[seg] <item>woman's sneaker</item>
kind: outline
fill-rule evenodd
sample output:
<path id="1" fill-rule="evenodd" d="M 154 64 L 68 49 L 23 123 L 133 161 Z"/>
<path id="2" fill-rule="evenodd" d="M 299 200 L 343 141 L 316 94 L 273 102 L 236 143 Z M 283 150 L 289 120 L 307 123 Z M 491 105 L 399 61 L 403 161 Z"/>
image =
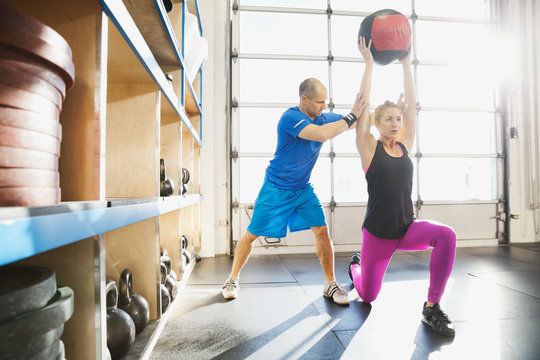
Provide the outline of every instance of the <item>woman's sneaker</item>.
<path id="1" fill-rule="evenodd" d="M 353 281 L 352 272 L 351 273 L 351 268 L 353 264 L 357 264 L 360 265 L 360 253 L 355 253 L 351 256 L 351 259 L 350 263 L 348 267 L 348 273 L 351 280 L 352 281 Z"/>
<path id="2" fill-rule="evenodd" d="M 424 303 L 422 314 L 423 314 L 423 322 L 428 325 L 436 332 L 441 335 L 448 336 L 455 336 L 455 329 L 448 316 L 444 313 L 440 307 L 439 303 L 436 303 L 431 307 L 426 306 L 427 303 Z"/>
<path id="3" fill-rule="evenodd" d="M 229 277 L 225 282 L 223 288 L 222 294 L 225 299 L 234 299 L 238 296 L 238 292 L 239 288 L 238 279 L 232 278 Z"/>
<path id="4" fill-rule="evenodd" d="M 324 284 L 323 296 L 327 297 L 332 299 L 335 303 L 343 305 L 348 305 L 349 303 L 348 294 L 346 290 L 339 284 L 334 280 Z"/>

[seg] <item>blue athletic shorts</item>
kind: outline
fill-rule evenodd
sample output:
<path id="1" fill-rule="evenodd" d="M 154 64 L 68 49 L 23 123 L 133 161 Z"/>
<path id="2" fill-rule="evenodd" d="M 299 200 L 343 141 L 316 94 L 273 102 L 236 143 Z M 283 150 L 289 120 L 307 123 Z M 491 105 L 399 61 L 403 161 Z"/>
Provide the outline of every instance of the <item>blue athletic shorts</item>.
<path id="1" fill-rule="evenodd" d="M 312 227 L 322 226 L 326 225 L 325 216 L 321 203 L 315 194 L 311 184 L 306 185 L 302 190 L 289 190 L 279 189 L 265 180 L 254 205 L 254 210 L 251 222 L 247 229 L 253 235 L 277 238 L 282 238 L 286 236 L 288 225 L 290 232 L 306 230 Z"/>

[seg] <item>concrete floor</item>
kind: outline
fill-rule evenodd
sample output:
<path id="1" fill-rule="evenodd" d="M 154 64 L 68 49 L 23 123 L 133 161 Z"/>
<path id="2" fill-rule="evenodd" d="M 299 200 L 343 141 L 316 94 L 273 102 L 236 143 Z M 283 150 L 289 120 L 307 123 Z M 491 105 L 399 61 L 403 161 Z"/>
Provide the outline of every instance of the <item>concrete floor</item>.
<path id="1" fill-rule="evenodd" d="M 456 336 L 452 340 L 438 335 L 421 323 L 421 309 L 427 292 L 429 252 L 396 253 L 391 262 L 379 297 L 369 306 L 360 300 L 345 271 L 351 254 L 336 254 L 336 278 L 351 290 L 349 306 L 338 306 L 322 296 L 322 272 L 317 258 L 313 255 L 252 256 L 242 273 L 240 297 L 232 301 L 225 301 L 221 295 L 221 286 L 230 270 L 232 260 L 226 256 L 202 260 L 195 268 L 152 354 L 151 359 L 451 359 L 540 359 L 540 243 L 497 247 L 458 248 L 455 265 L 441 305 L 456 326 Z"/>

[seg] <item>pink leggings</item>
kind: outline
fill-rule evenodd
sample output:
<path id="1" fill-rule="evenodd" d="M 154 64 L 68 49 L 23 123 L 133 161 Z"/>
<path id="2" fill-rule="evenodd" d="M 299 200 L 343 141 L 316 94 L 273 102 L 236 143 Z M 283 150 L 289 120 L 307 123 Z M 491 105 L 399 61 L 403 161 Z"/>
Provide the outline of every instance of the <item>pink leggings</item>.
<path id="1" fill-rule="evenodd" d="M 428 221 L 415 221 L 409 227 L 408 231 L 402 238 L 394 239 L 382 239 L 375 236 L 363 228 L 363 241 L 361 249 L 361 266 L 354 264 L 351 268 L 354 286 L 359 295 L 364 302 L 370 303 L 376 299 L 381 289 L 383 278 L 391 258 L 395 250 L 411 251 L 424 250 L 433 248 L 429 264 L 430 274 L 430 283 L 428 293 L 428 302 L 439 303 L 442 296 L 448 279 L 452 270 L 455 258 L 456 236 L 453 230 L 445 225 Z"/>

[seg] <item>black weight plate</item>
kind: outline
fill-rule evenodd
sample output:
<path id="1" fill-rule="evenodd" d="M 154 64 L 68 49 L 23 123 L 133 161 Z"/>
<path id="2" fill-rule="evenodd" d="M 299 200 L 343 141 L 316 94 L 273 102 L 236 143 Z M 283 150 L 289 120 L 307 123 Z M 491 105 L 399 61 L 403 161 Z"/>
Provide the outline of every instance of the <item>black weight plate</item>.
<path id="1" fill-rule="evenodd" d="M 67 321 L 73 313 L 74 296 L 72 288 L 67 287 L 60 287 L 52 298 L 45 307 L 29 312 L 20 315 L 6 322 L 0 323 L 0 348 L 6 343 L 15 341 L 30 340 L 35 336 L 46 333 L 58 327 Z"/>
<path id="2" fill-rule="evenodd" d="M 50 269 L 44 267 L 28 266 L 9 265 L 0 268 L 0 323 L 24 313 L 44 307 L 47 303 L 54 295 L 56 291 L 56 282 L 55 273 Z"/>
<path id="3" fill-rule="evenodd" d="M 0 359 L 23 359 L 27 360 L 34 359 L 48 359 L 51 355 L 56 354 L 55 359 L 59 351 L 54 347 L 58 347 L 58 343 L 62 335 L 65 326 L 62 323 L 60 326 L 45 333 L 31 336 L 21 337 L 20 339 L 8 341 L 4 341 L 4 339 L 0 339 Z"/>

